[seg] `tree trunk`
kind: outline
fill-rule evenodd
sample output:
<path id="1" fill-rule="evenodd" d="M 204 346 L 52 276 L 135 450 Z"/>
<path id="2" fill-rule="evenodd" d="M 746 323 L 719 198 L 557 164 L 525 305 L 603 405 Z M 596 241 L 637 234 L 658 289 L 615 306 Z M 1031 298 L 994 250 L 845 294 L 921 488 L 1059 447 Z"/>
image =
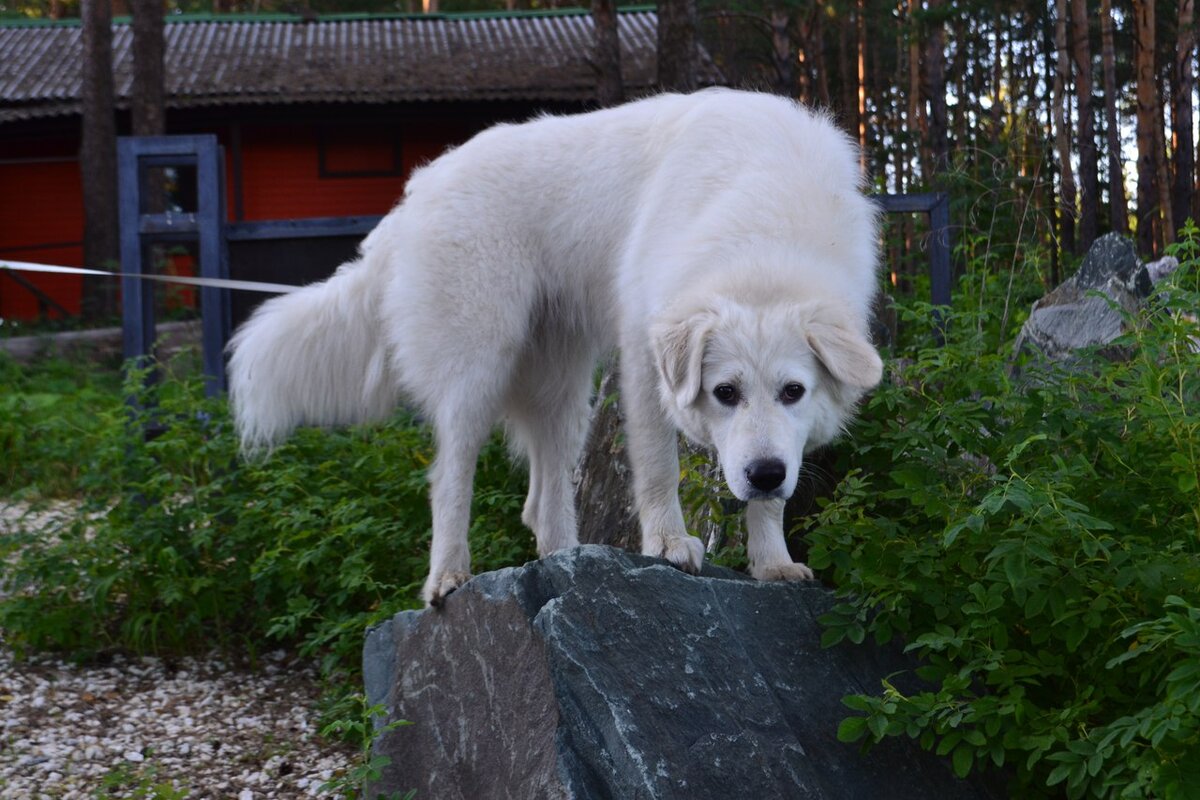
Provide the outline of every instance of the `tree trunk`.
<path id="1" fill-rule="evenodd" d="M 811 60 L 813 73 L 816 79 L 816 91 L 818 103 L 824 108 L 828 108 L 831 103 L 831 97 L 828 79 L 828 71 L 826 67 L 824 23 L 826 6 L 824 0 L 816 0 L 812 36 Z"/>
<path id="2" fill-rule="evenodd" d="M 866 21 L 865 0 L 857 0 L 855 14 L 856 70 L 856 105 L 857 137 L 860 149 L 860 170 L 866 171 L 867 144 L 866 79 Z"/>
<path id="3" fill-rule="evenodd" d="M 943 16 L 945 0 L 928 0 L 927 9 L 930 16 L 924 47 L 922 95 L 928 104 L 928 128 L 931 163 L 931 172 L 925 176 L 927 181 L 936 175 L 949 169 L 949 149 L 945 70 L 945 22 Z"/>
<path id="4" fill-rule="evenodd" d="M 932 158 L 928 148 L 928 132 L 922 99 L 921 40 L 918 19 L 920 0 L 908 0 L 909 54 L 909 77 L 907 123 L 913 156 L 921 166 L 921 173 L 924 179 L 928 181 L 932 168 Z"/>
<path id="5" fill-rule="evenodd" d="M 1093 80 L 1086 0 L 1071 0 L 1071 45 L 1072 59 L 1075 65 L 1079 124 L 1078 143 L 1080 162 L 1080 213 L 1079 244 L 1081 251 L 1086 251 L 1098 235 L 1099 197 L 1098 159 L 1094 125 Z"/>
<path id="6" fill-rule="evenodd" d="M 696 0 L 658 0 L 656 5 L 658 22 L 657 37 L 657 82 L 662 89 L 670 91 L 689 92 L 697 88 L 698 58 L 696 31 L 698 18 Z"/>
<path id="7" fill-rule="evenodd" d="M 798 93 L 796 77 L 797 51 L 793 45 L 789 30 L 791 20 L 789 10 L 785 7 L 771 8 L 769 19 L 772 43 L 772 55 L 775 77 L 775 92 L 783 96 L 792 97 Z"/>
<path id="8" fill-rule="evenodd" d="M 837 73 L 840 79 L 840 118 L 844 131 L 856 137 L 858 126 L 856 84 L 851 76 L 854 70 L 852 54 L 855 46 L 856 36 L 853 28 L 854 18 L 849 12 L 844 10 L 837 19 Z"/>
<path id="9" fill-rule="evenodd" d="M 1194 25 L 1194 0 L 1178 0 L 1178 34 L 1174 68 L 1173 110 L 1172 119 L 1174 142 L 1174 184 L 1172 204 L 1174 226 L 1176 230 L 1182 228 L 1187 218 L 1191 216 L 1195 192 L 1195 143 L 1193 137 L 1193 92 L 1195 88 L 1193 61 L 1196 43 L 1196 31 Z"/>
<path id="10" fill-rule="evenodd" d="M 1146 254 L 1153 254 L 1159 249 L 1161 228 L 1157 200 L 1155 147 L 1157 138 L 1154 130 L 1158 115 L 1157 111 L 1158 101 L 1155 77 L 1155 0 L 1133 0 L 1134 20 L 1134 45 L 1137 109 L 1136 123 L 1138 156 L 1137 217 L 1137 239 L 1140 250 Z"/>
<path id="11" fill-rule="evenodd" d="M 82 121 L 80 163 L 84 217 L 83 255 L 86 266 L 93 268 L 110 268 L 119 261 L 115 109 L 112 61 L 112 27 L 111 7 L 107 0 L 83 0 L 81 9 L 83 49 L 82 102 Z M 117 310 L 116 284 L 109 278 L 90 278 L 83 281 L 82 311 L 85 318 L 92 320 L 113 316 Z"/>
<path id="12" fill-rule="evenodd" d="M 954 143 L 955 149 L 963 155 L 966 163 L 973 162 L 976 156 L 971 134 L 974 128 L 969 117 L 972 94 L 968 84 L 968 75 L 973 65 L 969 64 L 967 58 L 968 21 L 963 15 L 955 15 L 953 22 L 948 25 L 954 43 L 953 56 L 949 64 L 947 87 L 948 96 L 956 98 L 952 116 L 948 111 L 949 141 Z"/>
<path id="13" fill-rule="evenodd" d="M 621 72 L 620 51 L 617 14 L 614 0 L 592 0 L 592 16 L 595 28 L 594 60 L 597 72 L 597 99 L 600 105 L 604 107 L 618 105 L 624 101 L 624 90 Z"/>
<path id="14" fill-rule="evenodd" d="M 1003 35 L 1004 14 L 995 13 L 994 18 L 995 29 L 994 34 L 994 56 L 990 87 L 991 102 L 990 113 L 990 137 L 993 142 L 1001 142 L 1004 128 L 1004 112 L 1003 89 L 1005 82 L 1003 71 L 1005 59 L 1000 56 L 1005 50 L 1005 41 Z M 1008 59 L 1008 63 L 1011 69 L 1012 60 L 1010 51 Z M 1014 85 L 1010 79 L 1009 85 Z"/>
<path id="15" fill-rule="evenodd" d="M 1129 214 L 1125 191 L 1121 140 L 1117 107 L 1118 93 L 1115 76 L 1115 52 L 1111 0 L 1101 0 L 1101 33 L 1107 146 L 1108 154 L 1110 220 L 1113 231 L 1123 234 L 1129 234 Z"/>
<path id="16" fill-rule="evenodd" d="M 1165 100 L 1156 103 L 1154 111 L 1154 152 L 1155 184 L 1158 190 L 1158 215 L 1161 232 L 1158 245 L 1163 248 L 1175 240 L 1175 229 L 1172 212 L 1171 183 L 1169 175 L 1165 135 L 1166 131 L 1164 110 Z M 1166 99 L 1169 88 L 1159 81 L 1157 96 Z"/>
<path id="17" fill-rule="evenodd" d="M 804 103 L 814 103 L 815 87 L 813 70 L 815 65 L 815 49 L 820 46 L 820 41 L 814 36 L 817 29 L 817 18 L 822 8 L 815 2 L 809 12 L 798 16 L 798 42 L 797 53 L 799 98 Z"/>
<path id="18" fill-rule="evenodd" d="M 891 190 L 897 193 L 905 193 L 908 189 L 908 177 L 910 152 L 909 144 L 912 127 L 906 112 L 911 105 L 911 100 L 906 98 L 901 88 L 905 85 L 911 72 L 911 68 L 907 58 L 907 38 L 908 26 L 904 17 L 905 11 L 901 5 L 895 31 L 895 70 L 890 79 L 890 86 L 894 87 L 896 91 L 887 91 L 884 96 L 889 98 L 891 105 L 888 114 L 890 132 L 880 133 L 881 137 L 887 136 L 896 145 L 888 149 L 889 158 L 895 166 L 895 187 Z"/>
<path id="19" fill-rule="evenodd" d="M 162 0 L 131 0 L 133 36 L 133 72 L 131 104 L 132 134 L 139 136 L 162 135 L 165 131 L 164 57 L 164 13 Z"/>
<path id="20" fill-rule="evenodd" d="M 1036 79 L 1036 65 L 1040 64 L 1044 70 L 1041 83 L 1044 88 L 1045 117 L 1053 126 L 1055 103 L 1054 86 L 1056 82 L 1054 60 L 1046 56 L 1054 52 L 1053 22 L 1049 9 L 1043 9 L 1044 18 L 1039 19 L 1043 41 L 1041 53 L 1032 52 L 1030 62 L 1030 78 Z M 1041 160 L 1046 172 L 1045 189 L 1048 197 L 1044 207 L 1050 209 L 1049 232 L 1052 238 L 1060 237 L 1057 215 L 1054 210 L 1059 208 L 1058 192 L 1059 185 L 1055 178 L 1056 172 L 1055 143 L 1052 130 L 1049 137 L 1038 137 L 1046 152 Z M 1045 288 L 1049 289 L 1061 283 L 1060 247 L 1052 246 L 1050 250 L 1050 280 Z M 1032 98 L 1037 82 L 1028 88 L 1028 94 Z"/>
<path id="21" fill-rule="evenodd" d="M 1076 253 L 1075 222 L 1077 213 L 1075 184 L 1071 158 L 1069 119 L 1066 106 L 1067 88 L 1071 83 L 1070 66 L 1068 59 L 1066 36 L 1067 0 L 1055 0 L 1054 38 L 1055 48 L 1055 71 L 1053 87 L 1053 121 L 1055 145 L 1059 160 L 1061 213 L 1060 233 L 1063 250 L 1068 253 Z"/>

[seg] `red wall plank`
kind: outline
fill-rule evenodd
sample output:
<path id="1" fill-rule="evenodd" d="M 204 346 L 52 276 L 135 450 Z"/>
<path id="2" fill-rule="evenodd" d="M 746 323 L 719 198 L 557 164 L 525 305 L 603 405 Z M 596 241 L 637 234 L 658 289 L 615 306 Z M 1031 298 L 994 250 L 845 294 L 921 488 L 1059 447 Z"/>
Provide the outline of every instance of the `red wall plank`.
<path id="1" fill-rule="evenodd" d="M 81 267 L 83 221 L 79 169 L 74 153 L 76 143 L 66 140 L 48 140 L 5 144 L 0 154 L 0 256 L 17 260 Z M 0 276 L 0 317 L 7 319 L 29 319 L 38 317 L 38 305 L 35 296 L 9 278 Z M 79 313 L 81 280 L 76 276 L 26 274 L 22 275 L 73 313 Z"/>

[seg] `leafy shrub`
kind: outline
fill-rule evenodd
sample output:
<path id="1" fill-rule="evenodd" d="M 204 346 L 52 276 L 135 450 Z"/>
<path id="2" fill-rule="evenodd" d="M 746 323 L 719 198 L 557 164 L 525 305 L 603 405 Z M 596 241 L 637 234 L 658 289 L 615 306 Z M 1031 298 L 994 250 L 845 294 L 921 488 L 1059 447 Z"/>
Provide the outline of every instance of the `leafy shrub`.
<path id="1" fill-rule="evenodd" d="M 121 408 L 118 378 L 113 374 L 86 368 L 68 360 L 49 360 L 36 369 L 23 368 L 5 353 L 0 353 L 0 452 L 0 491 L 7 495 L 22 493 L 44 497 L 71 496 L 90 478 L 94 451 L 113 412 Z"/>
<path id="2" fill-rule="evenodd" d="M 242 462 L 223 402 L 203 399 L 198 380 L 166 380 L 149 389 L 141 388 L 142 373 L 134 373 L 125 390 L 146 410 L 132 414 L 122 403 L 97 413 L 99 440 L 91 450 L 94 468 L 84 515 L 58 529 L 0 538 L 0 547 L 19 554 L 5 576 L 9 596 L 0 601 L 0 626 L 13 647 L 64 649 L 80 655 L 115 648 L 164 653 L 222 648 L 251 655 L 268 641 L 297 644 L 303 653 L 321 656 L 327 674 L 357 672 L 363 627 L 418 602 L 417 593 L 426 571 L 430 521 L 424 478 L 433 448 L 429 432 L 403 413 L 388 425 L 340 432 L 301 431 L 262 462 Z M 509 467 L 502 443 L 496 439 L 481 453 L 471 534 L 476 566 L 482 570 L 533 558 L 532 537 L 518 523 L 525 479 Z"/>
<path id="3" fill-rule="evenodd" d="M 1200 308 L 1194 251 L 1186 249 L 1177 287 L 1166 289 L 1116 346 L 1125 360 L 1089 353 L 1067 368 L 1026 363 L 1016 379 L 1010 374 L 1008 360 L 969 313 L 951 317 L 946 347 L 920 347 L 910 361 L 894 360 L 889 380 L 869 399 L 844 461 L 849 473 L 808 534 L 810 563 L 840 588 L 841 602 L 827 618 L 826 642 L 903 639 L 922 661 L 927 690 L 906 695 L 886 681 L 881 694 L 848 697 L 845 704 L 862 714 L 845 720 L 839 734 L 848 742 L 906 735 L 950 758 L 960 775 L 993 763 L 1013 770 L 1015 796 L 1194 797 L 1200 780 L 1200 363 L 1196 321 L 1171 310 Z M 929 309 L 914 305 L 904 314 L 913 325 L 928 319 Z"/>
<path id="4" fill-rule="evenodd" d="M 375 722 L 377 718 L 384 719 L 387 715 L 387 709 L 380 704 L 367 707 L 365 696 L 358 693 L 347 695 L 340 701 L 346 708 L 321 730 L 322 737 L 337 735 L 360 743 L 357 766 L 341 775 L 337 775 L 329 781 L 320 786 L 320 791 L 333 793 L 344 800 L 368 800 L 368 786 L 379 781 L 385 768 L 392 762 L 391 756 L 373 753 L 374 742 L 386 733 L 412 723 L 403 720 L 391 721 L 376 727 Z M 393 791 L 386 799 L 381 792 L 369 800 L 413 800 L 416 796 L 416 789 L 402 793 Z"/>

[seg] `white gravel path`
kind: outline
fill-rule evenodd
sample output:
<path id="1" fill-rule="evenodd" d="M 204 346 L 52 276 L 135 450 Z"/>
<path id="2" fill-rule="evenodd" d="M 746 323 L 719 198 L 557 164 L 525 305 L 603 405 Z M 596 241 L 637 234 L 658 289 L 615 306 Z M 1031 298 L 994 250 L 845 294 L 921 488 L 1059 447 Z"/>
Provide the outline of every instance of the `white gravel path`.
<path id="1" fill-rule="evenodd" d="M 318 790 L 323 783 L 352 766 L 354 755 L 347 746 L 319 738 L 315 706 L 320 686 L 311 666 L 289 660 L 282 651 L 266 655 L 254 671 L 231 669 L 218 657 L 166 661 L 154 658 L 117 657 L 103 665 L 80 666 L 41 655 L 17 662 L 0 635 L 0 800 L 121 798 L 255 800 L 335 796 Z M 33 520 L 0 500 L 0 533 L 20 516 L 25 527 Z"/>

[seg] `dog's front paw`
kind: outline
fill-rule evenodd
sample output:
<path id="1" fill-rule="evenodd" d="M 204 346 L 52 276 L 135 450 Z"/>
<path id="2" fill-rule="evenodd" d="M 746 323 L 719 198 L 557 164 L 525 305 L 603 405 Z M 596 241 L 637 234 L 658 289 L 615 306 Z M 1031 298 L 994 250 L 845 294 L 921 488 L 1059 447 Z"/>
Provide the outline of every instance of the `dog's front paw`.
<path id="1" fill-rule="evenodd" d="M 692 574 L 698 574 L 702 567 L 704 555 L 704 546 L 700 539 L 689 535 L 660 537 L 652 547 L 643 551 L 645 555 L 664 558 L 683 571 Z"/>
<path id="2" fill-rule="evenodd" d="M 812 571 L 806 564 L 798 563 L 780 563 L 767 565 L 762 567 L 752 566 L 750 572 L 756 580 L 765 581 L 805 581 L 814 580 L 814 575 Z"/>
<path id="3" fill-rule="evenodd" d="M 428 577 L 422 592 L 422 597 L 428 606 L 441 607 L 446 597 L 469 580 L 471 576 L 468 572 L 448 571 L 435 574 L 431 573 Z"/>

